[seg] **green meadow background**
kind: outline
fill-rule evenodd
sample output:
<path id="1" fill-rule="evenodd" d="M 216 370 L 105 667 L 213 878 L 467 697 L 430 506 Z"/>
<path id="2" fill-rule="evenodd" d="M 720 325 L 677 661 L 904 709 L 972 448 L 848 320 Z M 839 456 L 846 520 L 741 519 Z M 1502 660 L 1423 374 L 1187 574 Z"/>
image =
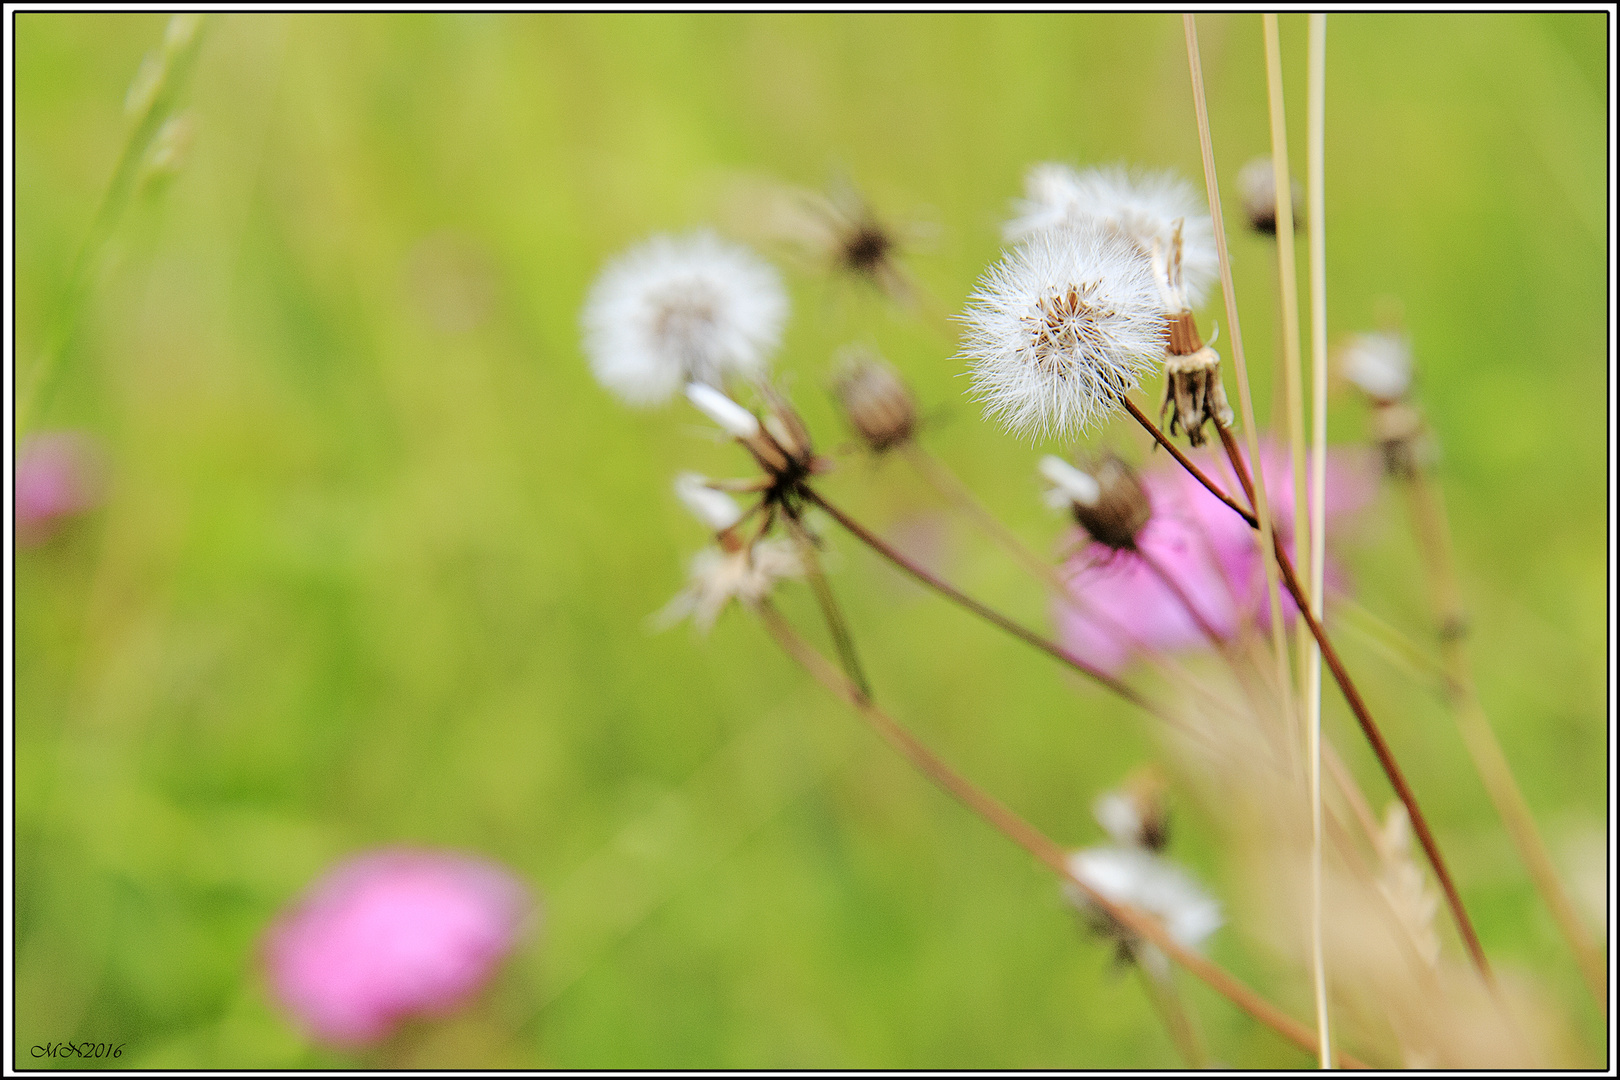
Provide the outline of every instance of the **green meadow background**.
<path id="1" fill-rule="evenodd" d="M 815 187 L 847 175 L 883 214 L 928 227 L 906 265 L 952 311 L 999 251 L 999 224 L 1032 162 L 1132 162 L 1201 176 L 1180 19 L 1166 15 L 227 15 L 210 17 L 176 108 L 190 110 L 195 134 L 177 173 L 139 177 L 77 295 L 72 272 L 131 130 L 125 89 L 165 31 L 160 15 L 15 15 L 15 356 L 23 390 L 59 355 L 52 391 L 27 428 L 83 427 L 105 442 L 110 478 L 107 506 L 15 561 L 15 1065 L 48 1040 L 126 1043 L 117 1067 L 510 1066 L 545 1067 L 1147 1067 L 1178 1060 L 1137 981 L 1079 927 L 1051 876 L 912 772 L 733 611 L 708 635 L 647 629 L 705 537 L 669 491 L 675 470 L 747 471 L 686 404 L 632 413 L 592 382 L 580 349 L 577 311 L 603 261 L 651 233 L 730 219 L 725 193 L 740 175 Z M 1344 15 L 1328 20 L 1328 313 L 1334 339 L 1400 309 L 1418 350 L 1420 396 L 1438 433 L 1482 697 L 1557 859 L 1602 920 L 1606 840 L 1607 185 L 1605 15 Z M 543 925 L 468 1010 L 355 1055 L 312 1046 L 273 1006 L 255 956 L 265 923 L 336 859 L 397 842 L 464 849 L 503 861 L 544 898 Z M 881 698 L 963 770 L 1066 844 L 1097 842 L 1091 798 L 1158 753 L 1145 718 L 914 588 L 835 535 L 833 572 Z M 1539 981 L 1599 1062 L 1603 1023 L 1516 859 L 1435 691 L 1348 636 L 1344 649 L 1434 822 L 1492 958 Z M 779 261 L 795 304 L 777 369 L 826 449 L 848 442 L 824 389 L 832 349 L 851 340 L 877 345 L 912 381 L 932 422 L 925 438 L 1031 545 L 1048 550 L 1060 527 L 1039 503 L 1035 447 L 999 433 L 966 398 L 955 342 L 862 291 Z M 1263 417 L 1277 342 L 1270 244 L 1237 231 L 1236 170 L 1269 149 L 1260 17 L 1201 17 L 1205 72 L 1245 333 Z M 1040 622 L 1045 601 L 996 550 L 944 512 L 903 469 L 845 454 L 828 490 L 975 593 Z M 1341 554 L 1362 602 L 1416 636 L 1427 636 L 1423 584 L 1397 492 L 1384 491 Z M 1230 908 L 1210 953 L 1303 1018 L 1307 983 L 1245 932 L 1241 896 L 1198 809 L 1181 801 L 1172 848 Z M 1292 1068 L 1310 1060 L 1190 980 L 1183 983 L 1219 1062 Z M 1291 145 L 1303 176 L 1305 19 L 1282 19 Z M 1327 724 L 1372 793 L 1388 796 L 1340 703 Z M 1339 391 L 1330 416 L 1335 441 L 1364 439 L 1365 410 Z M 1141 434 L 1117 424 L 1099 438 L 1142 458 Z"/>

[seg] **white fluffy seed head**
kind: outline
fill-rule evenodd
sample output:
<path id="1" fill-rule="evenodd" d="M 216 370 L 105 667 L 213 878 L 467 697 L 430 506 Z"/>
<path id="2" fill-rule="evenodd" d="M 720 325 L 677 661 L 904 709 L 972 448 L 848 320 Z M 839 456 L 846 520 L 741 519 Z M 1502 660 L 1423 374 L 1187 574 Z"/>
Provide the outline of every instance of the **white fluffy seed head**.
<path id="1" fill-rule="evenodd" d="M 1166 324 L 1148 258 L 1116 229 L 1086 223 L 1056 226 L 1031 234 L 984 275 L 962 319 L 968 325 L 964 353 L 971 361 L 974 393 L 984 402 L 988 413 L 1016 434 L 1069 436 L 1112 412 L 1121 397 L 1158 366 L 1165 349 Z"/>
<path id="2" fill-rule="evenodd" d="M 1187 873 L 1167 859 L 1140 848 L 1125 846 L 1100 846 L 1076 852 L 1068 860 L 1072 874 L 1107 899 L 1140 909 L 1161 919 L 1170 935 L 1186 948 L 1196 948 L 1223 923 L 1219 905 Z M 1089 906 L 1082 895 L 1070 886 L 1069 898 L 1083 908 Z"/>
<path id="3" fill-rule="evenodd" d="M 1404 335 L 1391 331 L 1356 335 L 1345 345 L 1341 363 L 1344 377 L 1374 399 L 1385 402 L 1397 401 L 1405 396 L 1410 387 L 1412 371 L 1411 345 Z"/>
<path id="4" fill-rule="evenodd" d="M 605 268 L 591 289 L 582 313 L 585 349 L 597 380 L 628 404 L 645 407 L 667 401 L 686 382 L 720 385 L 727 376 L 759 377 L 778 343 L 789 305 L 776 271 L 745 248 L 721 240 L 706 231 L 680 237 L 657 236 L 623 254 Z"/>
<path id="5" fill-rule="evenodd" d="M 1120 166 L 1091 169 L 1081 172 L 1062 164 L 1047 163 L 1033 166 L 1026 175 L 1026 198 L 1015 201 L 1015 216 L 1003 227 L 1006 238 L 1014 241 L 1055 225 L 1094 219 L 1115 225 L 1151 256 L 1156 244 L 1169 264 L 1180 221 L 1182 285 L 1189 308 L 1201 306 L 1219 270 L 1212 225 L 1205 200 L 1173 172 L 1132 171 Z"/>
<path id="6" fill-rule="evenodd" d="M 677 496 L 691 513 L 713 531 L 717 533 L 725 531 L 735 525 L 744 516 L 737 504 L 727 493 L 708 486 L 708 479 L 700 474 L 685 472 L 677 475 L 674 482 L 674 489 Z"/>

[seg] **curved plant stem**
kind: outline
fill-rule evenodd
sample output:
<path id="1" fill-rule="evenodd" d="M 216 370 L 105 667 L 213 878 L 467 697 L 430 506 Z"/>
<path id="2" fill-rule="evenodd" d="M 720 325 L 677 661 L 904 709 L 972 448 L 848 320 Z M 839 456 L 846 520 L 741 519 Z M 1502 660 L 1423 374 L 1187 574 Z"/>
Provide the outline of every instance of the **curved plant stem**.
<path id="1" fill-rule="evenodd" d="M 1066 851 L 1044 833 L 952 769 L 903 726 L 870 701 L 846 676 L 795 632 L 767 600 L 756 607 L 763 625 L 787 654 L 817 680 L 852 707 L 889 744 L 935 784 L 1082 892 L 1090 903 L 1135 934 L 1155 945 L 1174 961 L 1252 1017 L 1309 1052 L 1316 1044 L 1312 1032 L 1206 957 L 1181 945 L 1169 934 L 1160 920 L 1135 908 L 1108 900 L 1071 872 Z M 1341 1067 L 1367 1067 L 1341 1051 L 1337 1057 Z"/>
<path id="2" fill-rule="evenodd" d="M 1440 884 L 1464 942 L 1477 968 L 1488 983 L 1495 985 L 1490 967 L 1476 933 L 1426 820 L 1392 753 L 1332 644 L 1308 603 L 1284 545 L 1274 534 L 1272 546 L 1276 564 L 1286 587 L 1321 651 L 1322 655 L 1397 795 L 1407 810 L 1414 831 Z M 1224 441 L 1236 473 L 1247 488 L 1252 486 L 1248 469 L 1233 439 Z"/>
<path id="3" fill-rule="evenodd" d="M 1252 512 L 1237 503 L 1196 465 L 1162 430 L 1127 397 L 1122 396 L 1120 400 L 1126 409 L 1137 421 L 1182 467 L 1214 496 L 1245 520 L 1252 527 L 1258 527 L 1258 520 Z"/>
<path id="4" fill-rule="evenodd" d="M 806 485 L 801 489 L 805 499 L 825 511 L 844 528 L 874 551 L 917 580 L 976 615 L 1110 689 L 1134 704 L 1163 717 L 1162 713 L 1154 708 L 1132 688 L 1069 652 L 1056 643 L 967 595 L 905 556 Z"/>

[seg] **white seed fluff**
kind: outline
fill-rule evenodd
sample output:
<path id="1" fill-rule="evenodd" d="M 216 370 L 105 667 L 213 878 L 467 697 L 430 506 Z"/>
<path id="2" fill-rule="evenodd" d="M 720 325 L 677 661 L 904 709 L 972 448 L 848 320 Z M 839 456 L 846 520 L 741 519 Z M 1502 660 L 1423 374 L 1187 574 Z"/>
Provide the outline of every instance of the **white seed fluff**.
<path id="1" fill-rule="evenodd" d="M 1223 923 L 1219 905 L 1185 871 L 1162 857 L 1133 846 L 1101 846 L 1078 851 L 1070 857 L 1069 865 L 1073 875 L 1110 901 L 1136 907 L 1161 919 L 1172 938 L 1185 947 L 1196 948 Z M 1088 906 L 1082 895 L 1070 885 L 1070 899 L 1083 907 Z"/>
<path id="2" fill-rule="evenodd" d="M 1189 307 L 1200 307 L 1218 273 L 1218 257 L 1206 201 L 1173 172 L 1131 171 L 1119 166 L 1078 171 L 1064 164 L 1046 163 L 1033 166 L 1026 175 L 1026 198 L 1015 201 L 1015 216 L 1003 227 L 1006 238 L 1013 241 L 1058 224 L 1096 219 L 1116 225 L 1151 255 L 1155 243 L 1168 255 L 1173 245 L 1177 222 L 1181 222 L 1182 274 Z"/>
<path id="3" fill-rule="evenodd" d="M 595 378 L 629 405 L 646 406 L 662 403 L 689 381 L 718 386 L 728 374 L 753 378 L 762 374 L 778 342 L 789 304 L 776 271 L 745 248 L 723 241 L 706 231 L 680 237 L 656 236 L 620 256 L 605 268 L 590 291 L 582 312 L 585 347 Z"/>
<path id="4" fill-rule="evenodd" d="M 1347 344 L 1342 355 L 1342 372 L 1350 382 L 1376 400 L 1394 402 L 1404 397 L 1410 386 L 1412 371 L 1411 347 L 1405 336 L 1397 333 L 1381 332 L 1356 335 Z"/>
<path id="5" fill-rule="evenodd" d="M 1010 251 L 981 280 L 962 318 L 968 328 L 963 352 L 971 361 L 974 393 L 985 405 L 988 414 L 1016 434 L 1068 436 L 1109 414 L 1143 376 L 1155 370 L 1164 355 L 1166 324 L 1148 258 L 1116 229 L 1084 224 L 1057 226 L 1034 233 Z"/>

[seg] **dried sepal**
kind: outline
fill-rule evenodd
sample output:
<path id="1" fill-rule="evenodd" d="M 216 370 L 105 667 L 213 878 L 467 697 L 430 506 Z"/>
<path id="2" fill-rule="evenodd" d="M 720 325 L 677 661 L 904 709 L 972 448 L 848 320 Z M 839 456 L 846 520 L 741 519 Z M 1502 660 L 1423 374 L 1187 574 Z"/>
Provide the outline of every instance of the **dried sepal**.
<path id="1" fill-rule="evenodd" d="M 1161 409 L 1161 420 L 1169 413 L 1169 433 L 1174 436 L 1178 427 L 1186 433 L 1189 443 L 1195 447 L 1202 446 L 1206 440 L 1202 429 L 1209 420 L 1223 426 L 1230 426 L 1235 416 L 1226 397 L 1220 375 L 1220 355 L 1210 347 L 1205 346 L 1187 355 L 1168 354 L 1166 358 L 1166 387 Z"/>

